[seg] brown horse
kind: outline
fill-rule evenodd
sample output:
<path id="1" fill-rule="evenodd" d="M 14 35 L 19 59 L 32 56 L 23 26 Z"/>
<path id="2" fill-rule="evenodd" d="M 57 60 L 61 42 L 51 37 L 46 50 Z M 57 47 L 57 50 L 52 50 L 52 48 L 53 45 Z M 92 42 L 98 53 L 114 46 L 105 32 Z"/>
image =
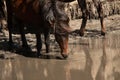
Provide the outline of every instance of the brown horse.
<path id="1" fill-rule="evenodd" d="M 5 17 L 3 6 L 4 6 L 4 2 L 1 0 L 0 1 L 0 19 Z"/>
<path id="2" fill-rule="evenodd" d="M 79 33 L 81 37 L 82 36 L 84 35 L 85 27 L 87 22 L 88 16 L 87 2 L 87 0 L 77 0 L 80 8 L 81 8 L 82 16 L 83 20 L 82 18 L 82 22 Z M 92 0 L 96 8 L 100 19 L 101 27 L 101 35 L 105 35 L 105 31 L 104 20 L 103 10 L 101 1 L 105 1 L 103 0 Z M 60 0 L 62 1 L 66 1 L 67 2 L 72 1 L 76 1 L 74 0 Z"/>
<path id="3" fill-rule="evenodd" d="M 28 45 L 25 37 L 24 28 L 23 24 L 26 24 L 32 26 L 31 29 L 28 25 L 27 29 L 30 29 L 30 32 L 32 32 L 36 34 L 37 42 L 37 56 L 39 57 L 41 53 L 40 52 L 42 47 L 41 34 L 43 33 L 45 37 L 46 51 L 47 52 L 49 52 L 49 44 L 48 42 L 49 38 L 49 34 L 51 27 L 54 30 L 55 38 L 58 43 L 60 47 L 62 56 L 65 58 L 67 58 L 68 54 L 68 34 L 71 30 L 71 28 L 69 26 L 69 19 L 67 15 L 65 14 L 63 6 L 63 3 L 59 1 L 55 0 L 6 0 L 7 8 L 8 23 L 9 35 L 9 42 L 12 43 L 12 29 L 11 31 L 12 25 L 12 19 L 14 15 L 19 21 L 20 25 L 20 27 L 19 28 L 23 45 L 23 47 L 29 46 Z M 63 1 L 65 0 L 61 0 Z"/>
<path id="4" fill-rule="evenodd" d="M 87 3 L 85 2 L 88 0 L 77 0 L 80 8 L 81 8 L 82 14 L 82 18 L 83 18 L 80 30 L 79 34 L 81 35 L 79 36 L 83 36 L 84 34 L 86 23 L 87 23 L 88 15 Z M 101 4 L 100 0 L 92 0 L 96 8 L 100 19 L 101 27 L 101 35 L 105 35 L 105 30 L 104 21 L 104 17 L 103 13 L 102 2 Z"/>

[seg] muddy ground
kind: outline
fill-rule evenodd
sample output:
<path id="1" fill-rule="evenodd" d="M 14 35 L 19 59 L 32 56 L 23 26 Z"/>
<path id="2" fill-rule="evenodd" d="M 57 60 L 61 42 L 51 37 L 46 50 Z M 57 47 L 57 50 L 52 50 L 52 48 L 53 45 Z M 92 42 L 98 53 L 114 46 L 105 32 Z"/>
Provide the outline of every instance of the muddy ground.
<path id="1" fill-rule="evenodd" d="M 36 43 L 35 36 L 30 34 L 26 34 L 30 47 L 32 51 L 33 52 L 24 52 L 27 50 L 22 49 L 21 46 L 20 36 L 18 35 L 13 35 L 14 37 L 14 43 L 15 43 L 13 47 L 8 45 L 8 36 L 4 37 L 2 33 L 0 33 L 0 80 L 120 80 L 120 15 L 115 15 L 107 18 L 105 18 L 106 34 L 106 36 L 101 36 L 100 33 L 101 28 L 100 27 L 100 21 L 98 20 L 88 20 L 88 23 L 87 23 L 85 35 L 82 37 L 75 33 L 72 33 L 69 37 L 69 56 L 67 60 L 62 60 L 57 57 L 61 57 L 60 52 L 60 50 L 57 43 L 55 42 L 54 37 L 55 36 L 51 35 L 50 46 L 51 44 L 51 50 L 49 54 L 46 54 L 45 51 L 44 40 L 43 43 L 42 53 L 44 56 L 40 58 L 36 58 L 35 55 L 36 49 L 35 47 Z M 69 22 L 71 26 L 74 30 L 79 30 L 81 22 L 81 19 L 77 20 L 73 20 Z M 13 50 L 9 51 L 10 48 L 13 48 Z M 27 55 L 30 54 L 29 56 Z"/>

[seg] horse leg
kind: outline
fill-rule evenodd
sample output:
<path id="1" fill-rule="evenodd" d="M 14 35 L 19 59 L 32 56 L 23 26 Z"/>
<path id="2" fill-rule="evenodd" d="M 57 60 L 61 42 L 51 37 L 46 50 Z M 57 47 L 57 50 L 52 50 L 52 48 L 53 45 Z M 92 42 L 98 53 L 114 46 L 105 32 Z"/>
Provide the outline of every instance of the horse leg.
<path id="1" fill-rule="evenodd" d="M 103 35 L 104 37 L 105 33 L 105 29 L 104 22 L 104 17 L 103 12 L 102 3 L 100 3 L 99 6 L 100 6 L 100 10 L 97 10 L 99 15 L 101 26 L 101 35 Z"/>
<path id="2" fill-rule="evenodd" d="M 41 52 L 42 45 L 41 34 L 36 33 L 36 42 L 37 46 L 36 44 L 37 48 L 37 57 L 39 57 L 41 55 L 40 50 Z"/>
<path id="3" fill-rule="evenodd" d="M 25 34 L 23 30 L 24 27 L 20 27 L 20 31 L 22 43 L 22 47 L 25 48 L 29 48 L 25 35 Z"/>
<path id="4" fill-rule="evenodd" d="M 83 36 L 84 35 L 85 27 L 86 26 L 88 13 L 86 0 L 78 0 L 78 3 L 81 9 L 82 13 L 82 19 L 83 17 L 82 22 L 80 29 L 80 34 L 79 32 L 80 36 Z"/>
<path id="5" fill-rule="evenodd" d="M 8 8 L 10 8 L 11 7 L 10 0 L 6 0 L 6 6 L 7 4 L 6 8 L 7 7 L 7 25 L 9 36 L 9 43 L 8 41 L 10 48 L 9 46 L 10 49 L 10 51 L 13 46 L 12 33 L 12 11 L 9 9 Z"/>
<path id="6" fill-rule="evenodd" d="M 29 50 L 31 49 L 29 47 L 25 36 L 24 27 L 25 26 L 20 20 L 16 19 L 18 22 L 19 31 L 21 36 L 22 43 L 22 47 Z"/>
<path id="7" fill-rule="evenodd" d="M 49 53 L 50 46 L 49 41 L 50 35 L 49 31 L 45 31 L 44 34 L 45 40 L 46 52 L 47 53 Z"/>
<path id="8" fill-rule="evenodd" d="M 8 16 L 6 17 L 8 17 L 7 21 L 7 25 L 9 34 L 9 44 L 12 45 L 13 44 L 12 35 L 12 17 L 9 13 Z"/>
<path id="9" fill-rule="evenodd" d="M 102 3 L 100 2 L 95 2 L 95 0 L 93 0 L 96 8 L 97 8 L 97 11 L 100 19 L 101 27 L 101 35 L 105 36 L 103 35 L 105 35 L 105 31 L 104 20 L 104 16 L 103 12 Z"/>

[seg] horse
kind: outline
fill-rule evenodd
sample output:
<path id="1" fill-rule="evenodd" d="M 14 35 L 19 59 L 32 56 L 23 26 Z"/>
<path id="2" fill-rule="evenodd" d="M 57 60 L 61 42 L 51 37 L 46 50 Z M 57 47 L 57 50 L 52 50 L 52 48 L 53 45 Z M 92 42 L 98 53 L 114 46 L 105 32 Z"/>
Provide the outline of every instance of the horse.
<path id="1" fill-rule="evenodd" d="M 83 20 L 82 18 L 82 22 L 79 32 L 80 36 L 83 36 L 84 34 L 85 29 L 88 17 L 88 13 L 87 4 L 87 0 L 77 0 L 78 3 L 80 8 L 81 8 L 82 16 Z M 105 36 L 105 30 L 106 32 L 105 28 L 104 23 L 104 18 L 102 5 L 101 1 L 103 0 L 99 1 L 101 0 L 92 0 L 97 10 L 99 18 L 100 18 L 101 28 L 101 35 Z"/>
<path id="2" fill-rule="evenodd" d="M 3 6 L 4 6 L 4 2 L 1 0 L 0 1 L 0 18 L 6 17 L 5 16 Z"/>
<path id="3" fill-rule="evenodd" d="M 81 8 L 82 16 L 82 22 L 79 32 L 78 32 L 80 36 L 84 36 L 84 33 L 87 21 L 89 14 L 89 12 L 87 8 L 87 0 L 76 0 L 77 1 L 80 8 Z M 96 7 L 98 13 L 99 19 L 100 17 L 101 29 L 101 35 L 105 36 L 106 31 L 105 28 L 104 21 L 104 17 L 102 5 L 101 1 L 105 1 L 103 0 L 91 0 L 89 1 L 93 1 L 95 7 Z M 76 1 L 74 0 L 61 0 L 64 1 L 68 2 L 70 1 L 73 2 L 71 1 Z"/>
<path id="4" fill-rule="evenodd" d="M 69 0 L 65 1 L 66 0 L 6 0 L 7 10 L 7 18 L 9 34 L 9 43 L 13 44 L 12 35 L 12 29 L 11 31 L 12 25 L 12 20 L 13 16 L 15 16 L 19 22 L 20 24 L 19 28 L 21 36 L 22 44 L 23 47 L 28 47 L 27 41 L 25 35 L 24 29 L 24 25 L 22 24 L 27 24 L 33 27 L 30 28 L 28 25 L 27 29 L 30 29 L 30 32 L 33 32 L 36 36 L 37 53 L 37 57 L 41 56 L 41 53 L 40 53 L 42 46 L 41 34 L 44 34 L 45 38 L 46 52 L 49 52 L 49 37 L 50 33 L 49 33 L 51 29 L 53 29 L 55 37 L 56 40 L 59 45 L 59 46 L 61 50 L 61 56 L 62 54 L 63 58 L 67 58 L 68 56 L 68 38 L 69 34 L 72 30 L 69 25 L 69 18 L 64 11 L 63 4 L 62 2 L 68 2 Z M 69 1 L 73 1 L 71 0 Z"/>

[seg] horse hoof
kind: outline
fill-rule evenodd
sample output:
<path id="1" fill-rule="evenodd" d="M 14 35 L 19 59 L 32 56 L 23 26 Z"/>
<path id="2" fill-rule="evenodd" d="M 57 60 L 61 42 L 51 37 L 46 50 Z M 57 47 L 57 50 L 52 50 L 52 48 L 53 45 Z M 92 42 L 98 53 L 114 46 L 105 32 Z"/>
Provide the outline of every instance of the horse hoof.
<path id="1" fill-rule="evenodd" d="M 36 57 L 39 58 L 43 55 L 41 54 L 37 54 Z"/>
<path id="2" fill-rule="evenodd" d="M 21 47 L 25 50 L 24 51 L 28 52 L 32 52 L 31 48 L 28 46 L 23 46 Z"/>
<path id="3" fill-rule="evenodd" d="M 10 46 L 14 46 L 14 43 L 11 41 L 9 41 L 8 44 Z"/>
<path id="4" fill-rule="evenodd" d="M 101 31 L 101 35 L 105 36 L 105 32 Z"/>
<path id="5" fill-rule="evenodd" d="M 47 50 L 46 49 L 46 53 L 49 53 L 51 51 Z"/>
<path id="6" fill-rule="evenodd" d="M 80 32 L 79 34 L 81 37 L 84 36 L 84 33 Z"/>

